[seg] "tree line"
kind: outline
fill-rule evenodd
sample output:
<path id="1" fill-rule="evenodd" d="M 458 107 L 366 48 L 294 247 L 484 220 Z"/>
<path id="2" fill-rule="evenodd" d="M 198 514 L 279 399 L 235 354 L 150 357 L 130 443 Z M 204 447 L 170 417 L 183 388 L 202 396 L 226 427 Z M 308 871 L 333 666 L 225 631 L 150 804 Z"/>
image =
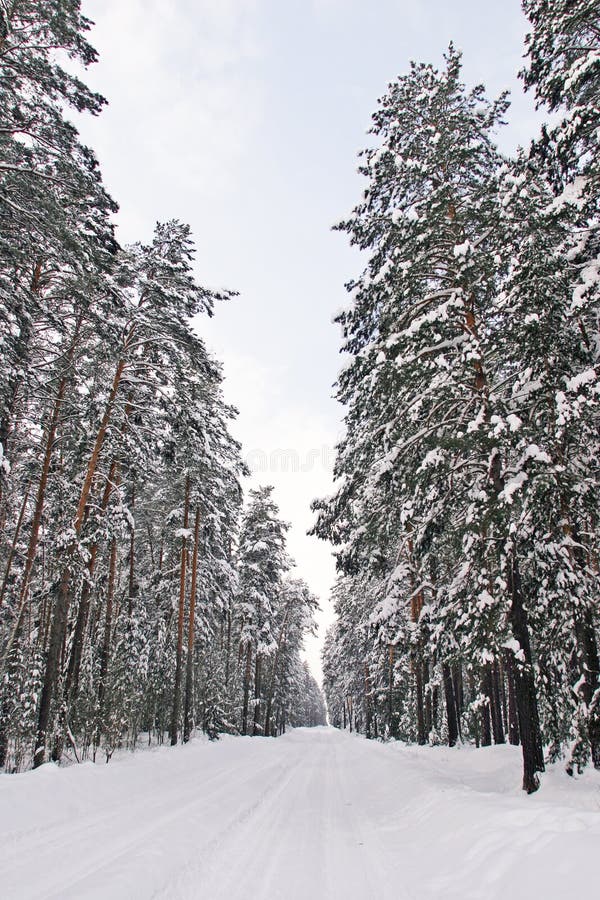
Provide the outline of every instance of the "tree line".
<path id="1" fill-rule="evenodd" d="M 371 145 L 359 155 L 366 188 L 352 215 L 338 226 L 368 258 L 363 273 L 348 285 L 350 305 L 338 316 L 347 360 L 337 383 L 337 398 L 346 406 L 345 434 L 337 448 L 334 497 L 316 502 L 316 533 L 336 545 L 339 575 L 334 592 L 337 620 L 328 633 L 324 651 L 325 690 L 332 723 L 368 734 L 426 742 L 514 743 L 523 746 L 523 789 L 535 791 L 546 761 L 565 757 L 570 774 L 590 761 L 600 769 L 600 678 L 598 656 L 599 488 L 599 291 L 600 269 L 598 108 L 600 99 L 600 6 L 596 0 L 523 0 L 531 24 L 522 79 L 541 107 L 554 115 L 530 146 L 508 159 L 494 143 L 509 106 L 506 94 L 491 102 L 480 85 L 469 91 L 461 81 L 461 55 L 451 44 L 442 70 L 418 62 L 389 86 L 372 118 Z"/>
<path id="2" fill-rule="evenodd" d="M 86 67 L 97 59 L 78 0 L 21 0 L 0 4 L 0 556 L 0 763 L 8 772 L 68 755 L 77 759 L 102 752 L 108 759 L 118 746 L 135 746 L 139 739 L 187 741 L 197 726 L 213 737 L 220 731 L 275 735 L 290 725 L 324 723 L 323 697 L 299 655 L 305 633 L 312 631 L 316 600 L 302 580 L 290 578 L 284 523 L 267 487 L 252 492 L 244 509 L 240 478 L 247 474 L 239 445 L 229 430 L 236 411 L 222 399 L 222 366 L 210 355 L 192 320 L 233 295 L 198 285 L 194 270 L 194 247 L 189 227 L 175 220 L 157 224 L 151 243 L 120 247 L 113 232 L 116 205 L 104 189 L 97 160 L 66 116 L 68 109 L 98 115 L 106 102 L 60 64 L 67 57 Z"/>

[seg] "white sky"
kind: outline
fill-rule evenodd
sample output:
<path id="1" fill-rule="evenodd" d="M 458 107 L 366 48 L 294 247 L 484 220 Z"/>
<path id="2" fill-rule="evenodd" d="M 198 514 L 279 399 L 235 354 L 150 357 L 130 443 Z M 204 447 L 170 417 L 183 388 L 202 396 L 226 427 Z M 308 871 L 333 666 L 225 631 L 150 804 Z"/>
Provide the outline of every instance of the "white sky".
<path id="1" fill-rule="evenodd" d="M 97 23 L 90 37 L 101 59 L 86 75 L 86 81 L 111 103 L 99 118 L 77 121 L 84 140 L 96 150 L 108 189 L 122 207 L 118 217 L 120 241 L 149 240 L 156 221 L 177 218 L 191 224 L 198 248 L 197 269 L 201 284 L 238 290 L 240 297 L 219 307 L 213 320 L 198 323 L 207 344 L 225 364 L 226 398 L 241 410 L 234 432 L 243 443 L 245 456 L 255 473 L 253 483 L 274 483 L 282 517 L 291 523 L 289 544 L 300 573 L 321 599 L 320 638 L 310 641 L 306 652 L 313 671 L 320 678 L 319 646 L 331 614 L 327 599 L 335 574 L 329 547 L 305 534 L 312 522 L 311 499 L 331 492 L 332 447 L 340 430 L 341 411 L 330 395 L 340 365 L 338 330 L 330 318 L 345 301 L 344 283 L 358 273 L 359 261 L 344 237 L 330 228 L 356 204 L 363 186 L 356 172 L 356 152 L 365 145 L 370 116 L 390 80 L 407 70 L 409 59 L 438 62 L 451 39 L 464 51 L 464 79 L 468 84 L 485 83 L 491 96 L 508 87 L 514 91 L 509 127 L 499 141 L 506 151 L 532 136 L 537 118 L 514 76 L 522 64 L 523 38 L 527 25 L 515 0 L 169 0 L 83 0 L 83 11 Z"/>

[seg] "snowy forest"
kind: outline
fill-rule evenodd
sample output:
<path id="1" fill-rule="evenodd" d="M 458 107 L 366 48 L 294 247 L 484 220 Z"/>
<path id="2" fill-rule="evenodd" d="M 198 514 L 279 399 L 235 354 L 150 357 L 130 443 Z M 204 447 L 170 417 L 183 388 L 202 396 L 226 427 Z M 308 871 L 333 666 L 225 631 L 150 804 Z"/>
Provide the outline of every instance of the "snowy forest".
<path id="1" fill-rule="evenodd" d="M 301 0 L 0 0 L 0 895 L 8 900 L 404 900 L 563 900 L 593 897 L 600 823 L 600 0 Z"/>
<path id="2" fill-rule="evenodd" d="M 336 226 L 362 254 L 363 272 L 347 285 L 351 302 L 337 315 L 345 360 L 335 391 L 345 411 L 345 432 L 337 447 L 334 494 L 314 502 L 314 535 L 332 543 L 339 572 L 333 594 L 336 618 L 323 643 L 324 688 L 330 724 L 372 738 L 426 744 L 521 745 L 524 791 L 534 793 L 547 763 L 562 760 L 570 775 L 600 765 L 600 682 L 598 609 L 600 465 L 599 202 L 600 9 L 590 0 L 523 0 L 530 27 L 520 79 L 548 119 L 531 145 L 508 157 L 497 148 L 498 132 L 510 122 L 510 101 L 462 83 L 462 55 L 451 43 L 441 68 L 419 61 L 389 85 L 372 118 L 369 145 L 359 156 L 366 187 L 351 215 Z M 202 323 L 236 294 L 200 285 L 191 228 L 176 219 L 157 223 L 151 242 L 120 246 L 115 228 L 118 207 L 105 189 L 94 150 L 82 143 L 70 115 L 101 114 L 106 101 L 76 75 L 97 60 L 78 0 L 0 2 L 0 768 L 13 773 L 53 760 L 109 759 L 118 748 L 189 741 L 194 732 L 277 736 L 289 727 L 326 724 L 325 698 L 302 656 L 304 638 L 314 632 L 318 599 L 295 571 L 272 486 L 241 487 L 248 471 L 231 428 L 237 412 L 222 396 L 223 368 L 202 339 Z"/>
<path id="3" fill-rule="evenodd" d="M 72 72 L 96 61 L 78 0 L 0 2 L 0 603 L 0 766 L 10 773 L 51 760 L 109 759 L 117 747 L 135 747 L 138 742 L 188 741 L 196 728 L 215 738 L 219 732 L 276 736 L 289 726 L 325 724 L 322 694 L 300 655 L 304 636 L 312 631 L 317 600 L 302 580 L 289 576 L 293 564 L 286 549 L 286 526 L 267 486 L 252 490 L 244 506 L 240 479 L 246 474 L 240 447 L 229 431 L 236 411 L 223 401 L 221 367 L 202 341 L 202 318 L 231 296 L 198 284 L 189 227 L 175 220 L 158 224 L 151 242 L 119 247 L 113 226 L 117 207 L 104 188 L 94 151 L 81 143 L 69 112 L 100 114 L 105 101 Z"/>
<path id="4" fill-rule="evenodd" d="M 331 723 L 375 737 L 426 743 L 522 744 L 524 790 L 534 792 L 546 763 L 563 760 L 569 774 L 600 765 L 600 706 L 598 605 L 600 472 L 599 357 L 600 6 L 589 0 L 523 0 L 529 23 L 521 81 L 548 117 L 533 143 L 508 159 L 495 146 L 498 130 L 511 118 L 508 97 L 489 99 L 482 85 L 469 90 L 461 81 L 461 55 L 451 44 L 441 69 L 419 62 L 390 84 L 373 115 L 370 144 L 359 156 L 367 187 L 351 215 L 337 226 L 366 256 L 364 271 L 348 285 L 350 303 L 338 315 L 347 362 L 338 379 L 336 396 L 345 407 L 345 435 L 337 447 L 335 495 L 316 502 L 316 534 L 335 544 L 339 575 L 334 591 L 337 620 L 327 635 L 324 653 L 325 689 Z"/>

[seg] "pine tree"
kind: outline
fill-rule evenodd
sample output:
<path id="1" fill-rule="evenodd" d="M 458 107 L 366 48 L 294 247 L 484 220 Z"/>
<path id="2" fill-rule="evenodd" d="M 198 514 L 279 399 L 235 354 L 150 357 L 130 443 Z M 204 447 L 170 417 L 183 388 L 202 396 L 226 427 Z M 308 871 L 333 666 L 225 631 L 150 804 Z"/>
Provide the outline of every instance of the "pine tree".
<path id="1" fill-rule="evenodd" d="M 598 416 L 596 390 L 598 291 L 598 145 L 596 124 L 599 89 L 597 3 L 524 2 L 533 30 L 527 37 L 528 67 L 521 73 L 527 87 L 535 89 L 537 102 L 563 117 L 532 144 L 529 159 L 519 159 L 505 180 L 503 204 L 514 240 L 514 254 L 502 311 L 506 339 L 503 349 L 518 373 L 512 403 L 519 421 L 518 438 L 521 460 L 532 459 L 531 447 L 542 447 L 537 456 L 545 475 L 532 478 L 532 463 L 521 468 L 528 513 L 537 526 L 531 553 L 537 564 L 540 645 L 553 756 L 565 740 L 575 741 L 571 765 L 585 762 L 589 747 L 595 767 L 600 765 L 599 671 L 593 561 L 597 555 L 597 450 Z M 516 335 L 514 322 L 522 323 Z"/>
<path id="2" fill-rule="evenodd" d="M 523 549 L 510 499 L 513 491 L 498 425 L 502 412 L 497 385 L 507 376 L 498 357 L 495 306 L 503 273 L 504 224 L 498 186 L 502 163 L 491 136 L 507 109 L 506 98 L 489 104 L 480 86 L 468 93 L 460 81 L 461 56 L 451 46 L 443 73 L 429 66 L 412 64 L 410 73 L 392 84 L 374 116 L 372 132 L 381 144 L 363 153 L 369 185 L 352 218 L 340 226 L 361 249 L 370 251 L 369 265 L 360 279 L 349 286 L 353 305 L 339 316 L 351 362 L 340 375 L 338 397 L 348 405 L 347 434 L 339 448 L 336 473 L 342 484 L 334 500 L 321 505 L 317 532 L 342 546 L 339 563 L 349 574 L 361 573 L 401 581 L 410 614 L 410 667 L 418 741 L 435 732 L 440 686 L 444 684 L 449 742 L 457 741 L 459 700 L 452 668 L 468 666 L 473 712 L 480 715 L 484 742 L 505 740 L 500 703 L 500 667 L 507 650 L 516 654 L 513 671 L 524 761 L 524 789 L 535 791 L 543 761 L 528 610 L 531 604 L 521 574 Z"/>
<path id="3" fill-rule="evenodd" d="M 279 519 L 277 507 L 272 498 L 273 487 L 267 486 L 250 492 L 250 502 L 242 521 L 238 551 L 239 603 L 238 601 L 240 659 L 244 659 L 243 697 L 241 732 L 247 735 L 249 727 L 250 689 L 254 683 L 252 730 L 255 735 L 262 730 L 261 713 L 265 661 L 270 658 L 276 647 L 276 612 L 280 603 L 283 576 L 291 564 L 285 548 L 285 534 L 289 526 Z"/>

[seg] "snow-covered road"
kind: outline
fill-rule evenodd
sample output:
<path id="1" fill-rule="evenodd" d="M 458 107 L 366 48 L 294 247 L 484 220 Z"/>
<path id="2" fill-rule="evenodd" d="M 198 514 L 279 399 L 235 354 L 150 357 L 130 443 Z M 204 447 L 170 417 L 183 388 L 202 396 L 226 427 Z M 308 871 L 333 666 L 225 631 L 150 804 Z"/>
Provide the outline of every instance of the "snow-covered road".
<path id="1" fill-rule="evenodd" d="M 600 833 L 600 780 L 593 771 L 575 782 L 557 769 L 546 776 L 542 791 L 530 798 L 519 791 L 520 751 L 505 746 L 481 750 L 385 746 L 330 729 L 299 729 L 279 739 L 225 738 L 213 745 L 198 740 L 185 747 L 140 753 L 100 766 L 86 764 L 61 770 L 52 765 L 18 776 L 0 776 L 0 897 L 4 900 L 151 900 L 248 900 L 434 900 L 492 900 L 496 898 L 562 900 L 578 895 L 596 881 L 595 864 Z"/>

